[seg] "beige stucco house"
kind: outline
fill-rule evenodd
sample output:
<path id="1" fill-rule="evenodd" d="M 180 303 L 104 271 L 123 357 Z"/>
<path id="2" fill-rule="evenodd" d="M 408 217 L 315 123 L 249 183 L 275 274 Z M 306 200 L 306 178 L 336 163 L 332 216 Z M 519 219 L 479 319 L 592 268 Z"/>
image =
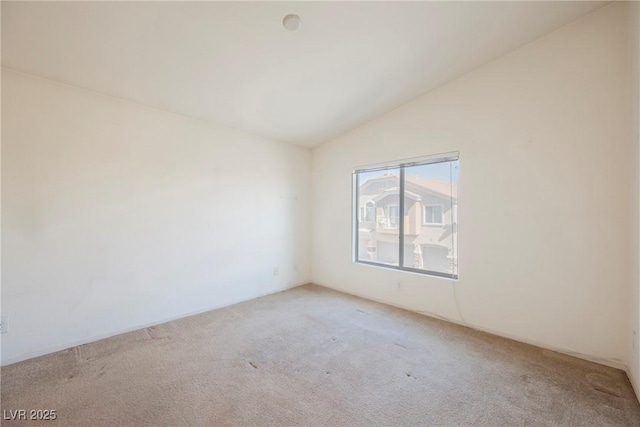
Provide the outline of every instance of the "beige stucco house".
<path id="1" fill-rule="evenodd" d="M 417 176 L 405 176 L 405 182 L 404 249 L 404 260 L 403 267 L 453 274 L 457 274 L 457 184 L 429 179 Z M 369 179 L 359 186 L 358 218 L 358 260 L 398 266 L 399 261 L 399 232 L 400 224 L 399 211 L 399 175 L 388 173 L 377 177 Z"/>

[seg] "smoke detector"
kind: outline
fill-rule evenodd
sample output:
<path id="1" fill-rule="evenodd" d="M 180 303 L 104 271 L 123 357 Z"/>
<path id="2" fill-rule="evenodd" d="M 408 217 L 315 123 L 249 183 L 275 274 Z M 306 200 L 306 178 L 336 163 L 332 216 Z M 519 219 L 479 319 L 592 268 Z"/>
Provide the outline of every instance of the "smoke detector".
<path id="1" fill-rule="evenodd" d="M 293 14 L 289 14 L 283 18 L 283 24 L 284 28 L 290 31 L 294 31 L 298 30 L 301 26 L 301 18 L 297 15 Z"/>

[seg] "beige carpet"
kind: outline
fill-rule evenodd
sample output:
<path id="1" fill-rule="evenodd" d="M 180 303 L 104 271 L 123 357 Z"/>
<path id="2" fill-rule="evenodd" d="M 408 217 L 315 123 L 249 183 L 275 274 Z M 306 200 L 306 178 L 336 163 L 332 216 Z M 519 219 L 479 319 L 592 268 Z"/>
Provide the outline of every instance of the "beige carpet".
<path id="1" fill-rule="evenodd" d="M 314 286 L 305 286 L 241 304 L 89 344 L 2 368 L 2 409 L 57 409 L 58 421 L 32 423 L 36 425 L 114 426 L 168 425 L 172 426 L 273 425 L 352 425 L 529 426 L 560 425 L 573 426 L 640 425 L 640 409 L 624 372 Z M 6 422 L 2 425 L 29 425 L 29 421 Z"/>

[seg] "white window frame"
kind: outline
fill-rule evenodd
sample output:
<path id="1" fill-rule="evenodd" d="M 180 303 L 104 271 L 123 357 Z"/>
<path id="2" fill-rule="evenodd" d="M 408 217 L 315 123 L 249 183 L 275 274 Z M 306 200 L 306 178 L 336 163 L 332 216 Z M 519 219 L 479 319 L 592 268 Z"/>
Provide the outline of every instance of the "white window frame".
<path id="1" fill-rule="evenodd" d="M 429 226 L 443 226 L 444 224 L 444 205 L 440 204 L 424 204 L 426 205 L 422 205 L 422 225 Z M 426 214 L 426 208 L 428 208 L 429 207 L 435 208 L 439 207 L 440 209 L 440 214 L 441 222 L 431 222 L 427 221 Z"/>

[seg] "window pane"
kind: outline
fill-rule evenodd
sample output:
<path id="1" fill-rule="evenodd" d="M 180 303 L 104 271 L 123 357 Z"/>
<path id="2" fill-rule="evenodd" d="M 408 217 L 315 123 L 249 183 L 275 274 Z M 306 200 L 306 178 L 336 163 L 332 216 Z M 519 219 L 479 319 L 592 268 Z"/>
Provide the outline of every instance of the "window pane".
<path id="1" fill-rule="evenodd" d="M 366 211 L 365 218 L 362 220 L 370 222 L 375 221 L 375 206 L 372 202 L 368 202 L 366 206 Z"/>
<path id="2" fill-rule="evenodd" d="M 364 208 L 364 214 L 358 222 L 357 245 L 357 260 L 362 261 L 374 262 L 399 267 L 399 189 L 400 183 L 399 179 L 400 173 L 398 168 L 388 170 L 358 173 L 358 202 L 357 212 Z"/>
<path id="3" fill-rule="evenodd" d="M 457 161 L 436 163 L 405 168 L 404 219 L 404 229 L 403 266 L 428 271 L 457 275 L 457 192 L 459 168 Z"/>
<path id="4" fill-rule="evenodd" d="M 434 207 L 433 222 L 439 224 L 443 224 L 443 206 L 439 205 Z"/>
<path id="5" fill-rule="evenodd" d="M 424 223 L 426 224 L 433 223 L 433 206 L 424 206 L 424 213 L 425 211 L 424 219 Z"/>

